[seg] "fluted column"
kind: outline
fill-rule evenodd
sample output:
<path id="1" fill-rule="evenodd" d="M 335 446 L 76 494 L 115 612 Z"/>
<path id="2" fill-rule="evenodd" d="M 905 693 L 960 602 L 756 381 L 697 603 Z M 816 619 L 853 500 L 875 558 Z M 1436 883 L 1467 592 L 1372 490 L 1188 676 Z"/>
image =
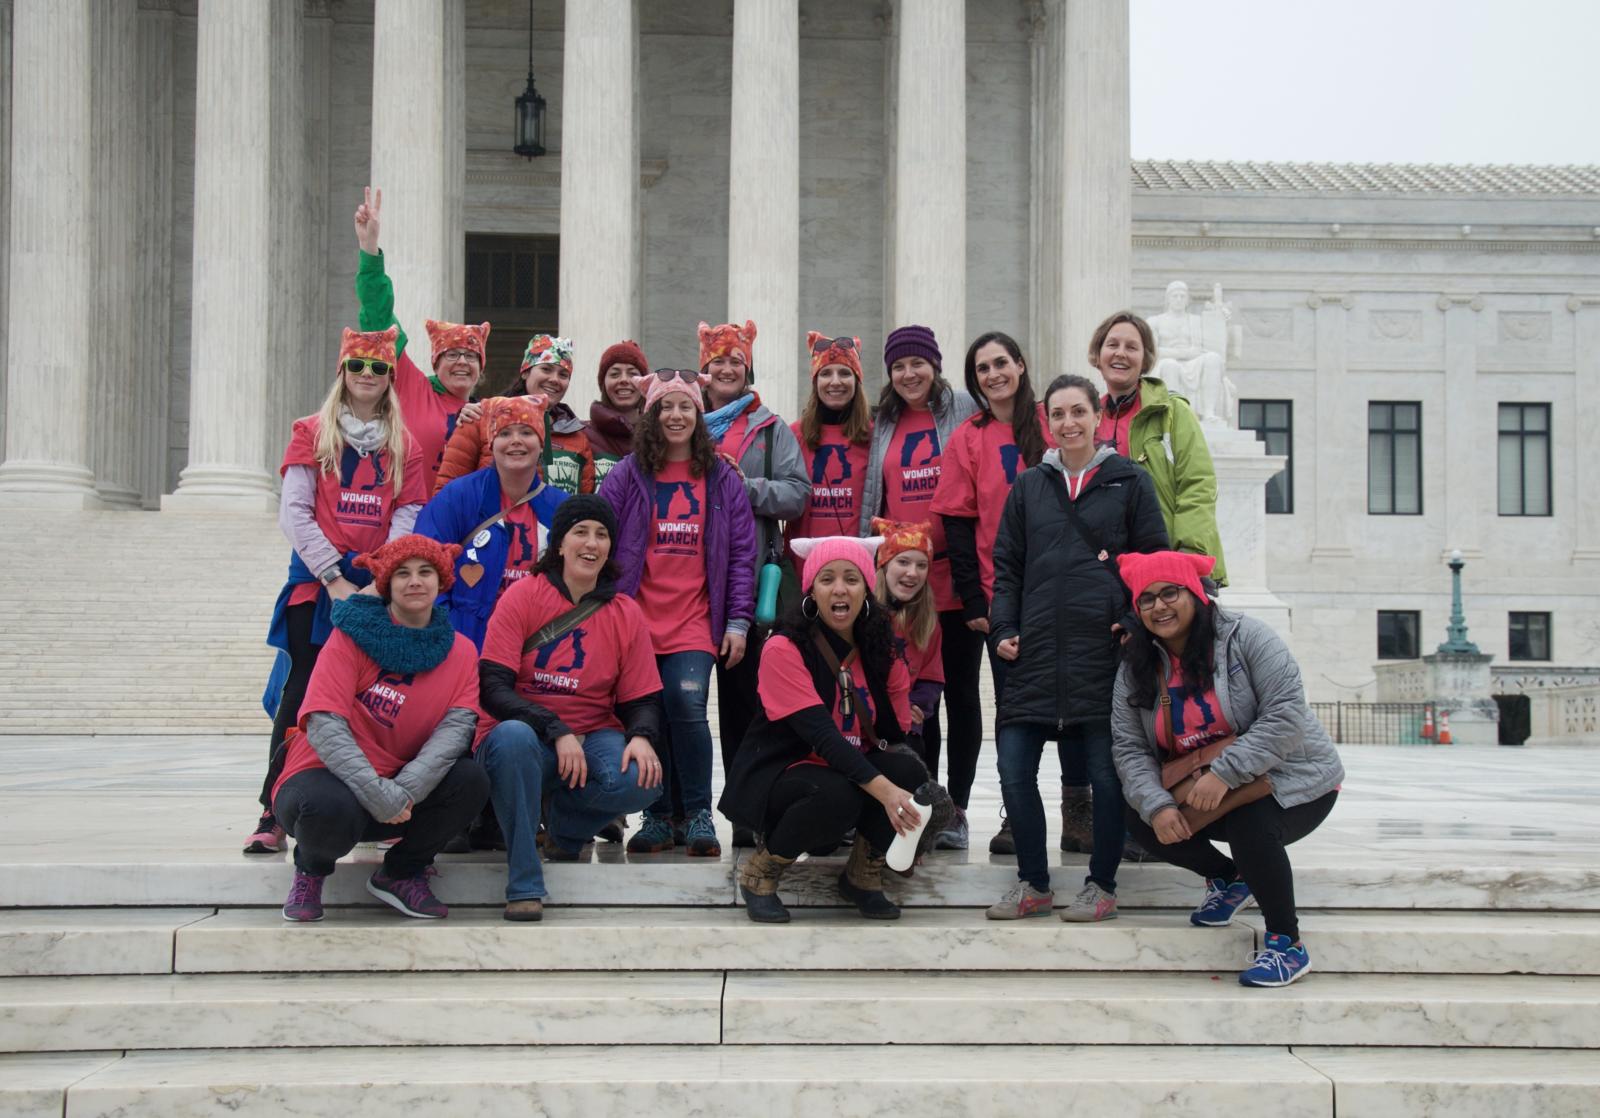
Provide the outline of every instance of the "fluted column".
<path id="1" fill-rule="evenodd" d="M 1594 433 L 1600 430 L 1600 294 L 1584 293 L 1571 296 L 1566 305 L 1575 316 L 1574 347 L 1575 390 L 1574 395 L 1574 430 L 1578 433 L 1570 451 L 1575 462 L 1574 476 L 1582 480 L 1589 474 Z M 1600 488 L 1582 482 L 1575 487 L 1576 504 L 1574 561 L 1600 562 Z M 1554 453 L 1564 453 L 1563 448 L 1556 447 Z M 1578 568 L 1593 571 L 1594 567 Z"/>
<path id="2" fill-rule="evenodd" d="M 582 416 L 596 393 L 593 371 L 605 346 L 637 334 L 639 295 L 636 266 L 638 244 L 639 148 L 635 88 L 637 77 L 638 30 L 636 0 L 566 0 L 560 133 L 562 174 L 560 226 L 559 331 L 574 340 L 577 370 L 567 402 Z"/>
<path id="3" fill-rule="evenodd" d="M 138 71 L 141 138 L 135 232 L 136 275 L 135 346 L 129 355 L 137 371 L 137 428 L 140 441 L 137 482 L 143 505 L 158 505 L 166 480 L 172 339 L 173 263 L 172 243 L 175 133 L 173 121 L 175 97 L 175 14 L 170 4 L 142 4 L 138 17 Z"/>
<path id="4" fill-rule="evenodd" d="M 886 331 L 913 321 L 935 329 L 948 368 L 959 361 L 969 339 L 966 321 L 966 17 L 964 0 L 901 0 L 894 13 L 894 90 L 891 169 L 889 291 Z"/>
<path id="5" fill-rule="evenodd" d="M 753 319 L 759 327 L 756 364 L 763 401 L 783 416 L 797 416 L 802 399 L 799 359 L 799 14 L 797 0 L 736 0 L 734 11 L 731 118 L 728 273 L 728 320 Z"/>
<path id="6" fill-rule="evenodd" d="M 163 499 L 162 508 L 260 512 L 276 507 L 274 462 L 287 432 L 274 428 L 277 378 L 295 355 L 284 333 L 294 283 L 305 264 L 277 226 L 300 169 L 301 121 L 293 118 L 290 84 L 300 81 L 299 5 L 263 0 L 202 0 L 198 12 L 193 267 L 188 464 L 174 493 Z"/>
<path id="7" fill-rule="evenodd" d="M 0 504 L 72 508 L 101 507 L 90 463 L 88 408 L 93 369 L 92 336 L 80 316 L 86 293 L 93 290 L 92 172 L 94 167 L 91 102 L 93 0 L 15 0 L 11 57 L 12 107 L 10 166 L 29 170 L 13 176 L 11 186 L 5 460 L 0 466 Z"/>
<path id="8" fill-rule="evenodd" d="M 1312 506 L 1315 510 L 1315 535 L 1311 555 L 1314 560 L 1341 560 L 1353 557 L 1346 525 L 1362 523 L 1365 511 L 1360 486 L 1365 471 L 1352 469 L 1352 450 L 1365 447 L 1364 431 L 1366 408 L 1353 405 L 1348 385 L 1347 328 L 1352 299 L 1347 293 L 1314 293 L 1307 297 L 1308 306 L 1315 312 L 1315 350 L 1316 358 L 1313 412 L 1308 429 L 1315 433 Z"/>
<path id="9" fill-rule="evenodd" d="M 1486 495 L 1496 493 L 1496 480 L 1491 467 L 1495 456 L 1483 454 L 1483 398 L 1478 388 L 1477 365 L 1477 315 L 1485 303 L 1476 293 L 1448 292 L 1440 296 L 1436 304 L 1444 313 L 1444 432 L 1446 460 L 1450 464 L 1445 483 L 1446 523 L 1445 550 L 1460 549 L 1469 559 L 1482 555 L 1477 512 Z"/>
<path id="10" fill-rule="evenodd" d="M 396 318 L 422 352 L 421 366 L 428 365 L 424 321 L 428 318 L 459 320 L 464 306 L 464 227 L 465 157 L 464 88 L 465 10 L 463 0 L 384 0 L 374 6 L 371 182 L 384 190 L 382 238 L 386 269 L 394 284 Z"/>
<path id="11" fill-rule="evenodd" d="M 10 182 L 11 174 L 11 111 L 12 105 L 10 68 L 12 37 L 12 0 L 0 0 L 0 59 L 6 60 L 6 71 L 0 78 L 0 153 L 6 157 L 0 160 L 0 338 L 7 337 L 9 265 Z M 0 343 L 0 451 L 3 451 L 6 401 L 4 388 L 6 381 L 7 346 Z"/>

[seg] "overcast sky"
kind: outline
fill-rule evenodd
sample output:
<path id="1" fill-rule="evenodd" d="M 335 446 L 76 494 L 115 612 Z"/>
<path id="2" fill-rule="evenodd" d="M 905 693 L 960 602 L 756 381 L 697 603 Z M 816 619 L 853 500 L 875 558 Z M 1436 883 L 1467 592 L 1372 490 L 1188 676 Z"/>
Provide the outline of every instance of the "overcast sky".
<path id="1" fill-rule="evenodd" d="M 1132 153 L 1135 158 L 1361 162 L 1600 164 L 1600 86 L 1595 55 L 1600 48 L 1600 0 L 1191 0 L 1131 0 Z"/>

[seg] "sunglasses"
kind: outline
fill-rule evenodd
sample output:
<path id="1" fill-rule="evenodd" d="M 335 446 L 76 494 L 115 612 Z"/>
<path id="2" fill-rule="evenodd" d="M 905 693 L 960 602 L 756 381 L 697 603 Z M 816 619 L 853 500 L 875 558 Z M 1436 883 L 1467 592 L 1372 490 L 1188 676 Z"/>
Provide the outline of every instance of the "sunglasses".
<path id="1" fill-rule="evenodd" d="M 653 375 L 659 380 L 665 383 L 670 383 L 674 380 L 679 380 L 692 385 L 698 385 L 700 374 L 696 370 L 661 368 L 653 370 Z"/>
<path id="2" fill-rule="evenodd" d="M 856 347 L 854 337 L 839 337 L 831 339 L 819 338 L 812 346 L 812 353 L 817 354 L 825 353 L 831 348 L 836 348 L 847 351 L 853 351 Z"/>
<path id="3" fill-rule="evenodd" d="M 354 376 L 369 370 L 377 377 L 388 377 L 392 371 L 392 364 L 380 360 L 350 357 L 344 360 L 342 364 L 343 371 Z"/>
<path id="4" fill-rule="evenodd" d="M 1170 606 L 1176 603 L 1184 592 L 1184 588 L 1176 585 L 1169 585 L 1159 592 L 1154 594 L 1147 592 L 1138 596 L 1135 604 L 1140 611 L 1148 611 L 1154 608 L 1158 600 L 1162 603 Z"/>

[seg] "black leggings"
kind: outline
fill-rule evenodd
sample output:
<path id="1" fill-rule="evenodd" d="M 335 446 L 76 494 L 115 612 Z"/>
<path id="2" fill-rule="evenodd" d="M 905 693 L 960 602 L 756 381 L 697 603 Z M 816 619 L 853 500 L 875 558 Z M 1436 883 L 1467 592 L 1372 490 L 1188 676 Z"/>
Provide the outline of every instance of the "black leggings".
<path id="1" fill-rule="evenodd" d="M 785 771 L 773 784 L 767 806 L 765 834 L 767 850 L 780 857 L 795 858 L 809 850 L 836 845 L 847 831 L 854 827 L 880 855 L 886 852 L 895 832 L 881 804 L 842 773 L 826 765 L 800 764 Z M 874 765 L 897 786 L 912 792 L 929 778 L 921 760 L 909 754 L 879 751 L 872 756 Z"/>
<path id="2" fill-rule="evenodd" d="M 1243 879 L 1249 886 L 1261 910 L 1267 931 L 1298 941 L 1299 935 L 1291 864 L 1285 848 L 1314 831 L 1331 811 L 1338 794 L 1336 789 L 1315 800 L 1283 809 L 1271 795 L 1238 808 L 1212 823 L 1189 840 L 1164 845 L 1131 807 L 1126 811 L 1129 830 L 1144 849 L 1158 859 L 1190 870 L 1206 878 Z M 1222 854 L 1211 841 L 1228 843 L 1232 857 Z"/>
<path id="3" fill-rule="evenodd" d="M 263 809 L 270 809 L 270 793 L 283 764 L 283 745 L 288 733 L 297 725 L 299 711 L 322 646 L 311 641 L 316 603 L 303 603 L 286 608 L 285 615 L 291 667 L 281 694 L 269 744 L 268 771 L 259 799 Z"/>
<path id="4" fill-rule="evenodd" d="M 942 642 L 942 661 L 945 675 L 944 704 L 948 719 L 948 789 L 956 805 L 965 811 L 969 802 L 983 737 L 983 714 L 979 693 L 979 678 L 985 645 L 984 635 L 967 628 L 960 609 L 939 612 Z M 938 712 L 924 724 L 922 735 L 928 767 L 933 778 L 937 780 L 941 738 Z"/>
<path id="5" fill-rule="evenodd" d="M 719 658 L 714 666 L 717 689 L 720 745 L 724 776 L 731 770 L 733 757 L 760 708 L 760 700 L 757 692 L 759 661 L 766 634 L 762 627 L 752 626 L 748 634 L 745 655 L 736 667 L 727 669 Z"/>

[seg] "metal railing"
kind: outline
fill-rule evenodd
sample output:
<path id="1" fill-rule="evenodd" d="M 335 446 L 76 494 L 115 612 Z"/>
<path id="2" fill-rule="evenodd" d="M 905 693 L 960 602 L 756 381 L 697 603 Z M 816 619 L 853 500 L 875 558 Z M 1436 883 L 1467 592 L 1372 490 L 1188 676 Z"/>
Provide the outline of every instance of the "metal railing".
<path id="1" fill-rule="evenodd" d="M 1391 703 L 1337 702 L 1311 702 L 1311 707 L 1335 742 L 1341 744 L 1428 744 L 1422 735 L 1426 703 Z"/>

